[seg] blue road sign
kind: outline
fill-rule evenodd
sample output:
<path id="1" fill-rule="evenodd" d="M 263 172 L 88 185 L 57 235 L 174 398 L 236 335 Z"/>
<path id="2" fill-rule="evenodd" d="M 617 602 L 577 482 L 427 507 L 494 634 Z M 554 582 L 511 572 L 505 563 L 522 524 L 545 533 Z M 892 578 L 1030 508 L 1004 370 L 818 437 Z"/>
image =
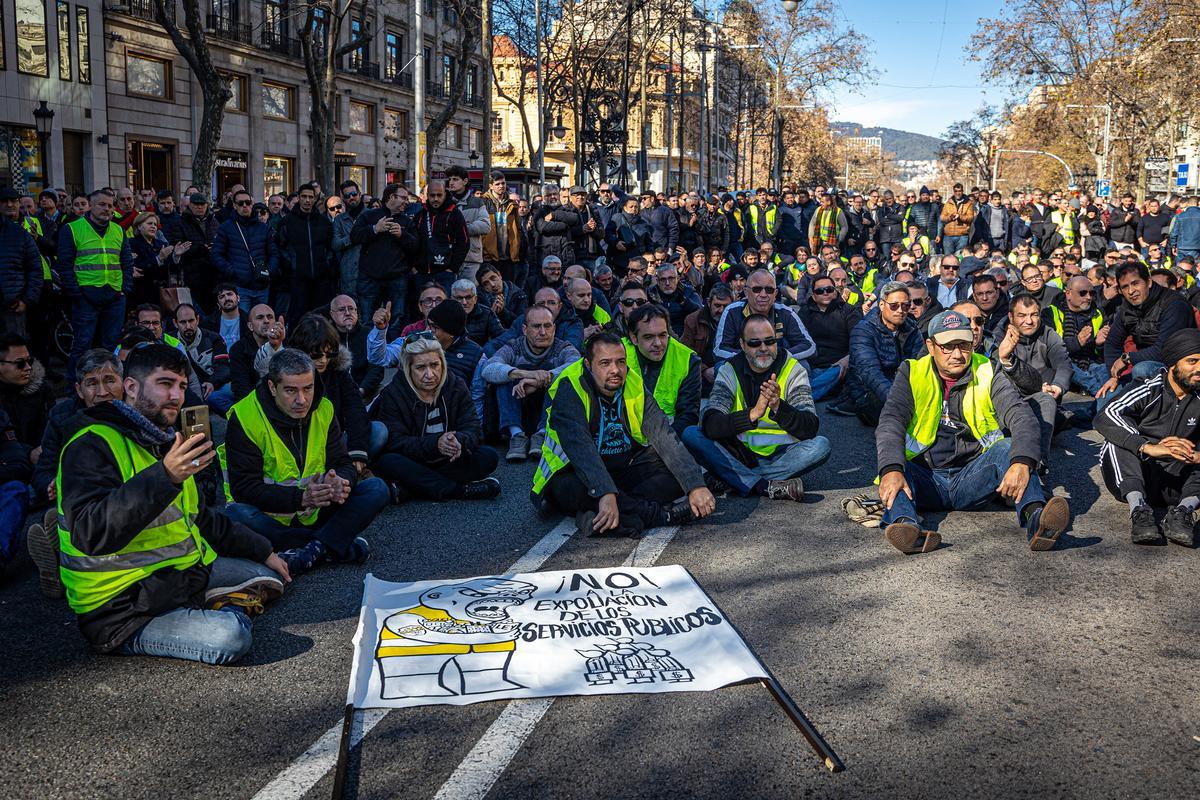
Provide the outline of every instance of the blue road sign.
<path id="1" fill-rule="evenodd" d="M 1189 182 L 1189 163 L 1177 163 L 1176 184 L 1179 187 L 1186 187 Z"/>
<path id="2" fill-rule="evenodd" d="M 1107 198 L 1111 196 L 1111 180 L 1096 180 L 1096 189 L 1095 193 L 1098 198 Z"/>

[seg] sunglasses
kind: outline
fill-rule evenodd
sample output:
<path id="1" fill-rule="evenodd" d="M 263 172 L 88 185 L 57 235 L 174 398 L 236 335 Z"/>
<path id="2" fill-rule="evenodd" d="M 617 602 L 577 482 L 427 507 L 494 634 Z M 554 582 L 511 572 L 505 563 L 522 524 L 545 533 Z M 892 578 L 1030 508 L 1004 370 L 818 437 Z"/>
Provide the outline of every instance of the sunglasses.
<path id="1" fill-rule="evenodd" d="M 34 360 L 31 358 L 19 358 L 21 359 L 9 360 L 4 360 L 0 359 L 0 363 L 15 365 L 18 369 L 25 369 L 33 366 Z"/>
<path id="2" fill-rule="evenodd" d="M 838 291 L 833 287 L 822 287 L 820 288 L 816 288 L 812 290 L 812 294 L 817 295 L 823 295 L 832 294 Z"/>
<path id="3" fill-rule="evenodd" d="M 1093 297 L 1095 294 L 1095 290 L 1076 290 L 1075 294 L 1085 297 Z"/>
<path id="4" fill-rule="evenodd" d="M 907 311 L 912 307 L 912 303 L 909 300 L 905 302 L 884 302 L 891 311 L 901 310 Z"/>
<path id="5" fill-rule="evenodd" d="M 758 338 L 745 340 L 745 346 L 752 348 L 756 348 L 764 346 L 773 346 L 777 344 L 780 338 L 776 337 L 767 337 L 765 338 Z"/>
<path id="6" fill-rule="evenodd" d="M 411 333 L 404 337 L 404 346 L 422 340 L 433 340 L 436 338 L 431 330 L 423 330 Z"/>
<path id="7" fill-rule="evenodd" d="M 926 302 L 926 298 L 915 298 L 910 301 L 912 306 L 917 307 L 923 306 Z"/>
<path id="8" fill-rule="evenodd" d="M 314 361 L 327 360 L 333 358 L 335 352 L 326 350 L 324 351 L 309 353 L 310 358 Z"/>
<path id="9" fill-rule="evenodd" d="M 252 206 L 254 201 L 248 200 L 246 201 L 235 201 L 235 205 L 239 207 Z"/>
<path id="10" fill-rule="evenodd" d="M 772 294 L 776 291 L 774 287 L 758 286 L 752 286 L 754 287 L 749 287 L 749 291 L 756 294 Z"/>
<path id="11" fill-rule="evenodd" d="M 944 265 L 940 268 L 944 271 L 958 271 L 960 266 L 956 265 Z"/>
<path id="12" fill-rule="evenodd" d="M 987 322 L 987 317 L 980 315 L 981 316 L 968 317 L 967 319 L 973 324 L 978 326 L 982 326 Z"/>
<path id="13" fill-rule="evenodd" d="M 648 303 L 648 300 L 639 298 L 624 298 L 620 300 L 621 305 L 627 307 L 639 307 Z"/>
<path id="14" fill-rule="evenodd" d="M 343 191 L 343 198 L 351 198 L 359 196 L 359 192 L 351 190 Z"/>
<path id="15" fill-rule="evenodd" d="M 328 206 L 329 210 L 337 211 L 341 211 L 344 210 L 344 206 L 340 204 L 332 206 Z"/>

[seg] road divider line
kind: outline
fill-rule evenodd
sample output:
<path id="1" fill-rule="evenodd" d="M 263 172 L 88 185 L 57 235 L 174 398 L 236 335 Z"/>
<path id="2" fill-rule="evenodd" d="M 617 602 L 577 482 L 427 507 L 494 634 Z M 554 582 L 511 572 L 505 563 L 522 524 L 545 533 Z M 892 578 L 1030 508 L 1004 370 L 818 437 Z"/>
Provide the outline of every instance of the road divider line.
<path id="1" fill-rule="evenodd" d="M 339 721 L 325 732 L 303 753 L 254 796 L 252 800 L 296 800 L 304 795 L 335 767 L 343 723 Z M 507 573 L 536 571 L 572 537 L 577 529 L 574 519 L 563 520 L 546 534 L 508 568 Z M 357 714 L 351 740 L 353 747 L 389 713 L 390 709 L 370 709 Z"/>
<path id="2" fill-rule="evenodd" d="M 555 700 L 551 697 L 511 701 L 487 730 L 438 791 L 433 800 L 481 800 L 488 794 Z M 648 530 L 622 564 L 627 567 L 652 567 L 680 528 L 676 526 Z"/>

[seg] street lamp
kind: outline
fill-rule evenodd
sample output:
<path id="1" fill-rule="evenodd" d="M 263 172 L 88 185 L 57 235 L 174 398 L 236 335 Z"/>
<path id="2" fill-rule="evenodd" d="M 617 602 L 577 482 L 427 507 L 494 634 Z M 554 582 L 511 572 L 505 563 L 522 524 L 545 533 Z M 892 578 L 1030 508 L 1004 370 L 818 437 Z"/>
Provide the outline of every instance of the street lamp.
<path id="1" fill-rule="evenodd" d="M 554 138 L 560 140 L 565 139 L 566 133 L 566 129 L 563 123 L 561 112 L 557 116 L 555 124 L 549 131 L 550 135 Z"/>
<path id="2" fill-rule="evenodd" d="M 33 114 L 39 143 L 39 151 L 42 167 L 42 189 L 49 187 L 48 141 L 52 130 L 54 110 L 48 108 L 46 100 L 41 100 L 38 107 L 33 110 Z"/>
<path id="3" fill-rule="evenodd" d="M 794 12 L 798 9 L 800 4 L 798 0 L 782 0 L 782 6 L 785 11 L 790 13 Z"/>
<path id="4" fill-rule="evenodd" d="M 792 168 L 789 166 L 785 166 L 782 170 L 783 183 L 786 184 L 790 183 L 793 172 Z"/>

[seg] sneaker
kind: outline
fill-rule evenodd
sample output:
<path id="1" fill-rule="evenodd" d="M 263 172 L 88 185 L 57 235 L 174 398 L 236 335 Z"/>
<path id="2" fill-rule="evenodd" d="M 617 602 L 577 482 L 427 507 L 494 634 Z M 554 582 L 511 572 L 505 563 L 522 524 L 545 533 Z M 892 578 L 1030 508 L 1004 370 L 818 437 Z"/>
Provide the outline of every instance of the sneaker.
<path id="1" fill-rule="evenodd" d="M 1194 516 L 1191 510 L 1183 506 L 1176 506 L 1169 509 L 1165 517 L 1163 526 L 1166 537 L 1169 541 L 1186 547 L 1194 547 Z"/>
<path id="2" fill-rule="evenodd" d="M 772 500 L 781 499 L 791 500 L 797 502 L 802 502 L 804 497 L 804 486 L 800 476 L 785 480 L 769 480 L 765 496 Z"/>
<path id="3" fill-rule="evenodd" d="M 277 554 L 287 565 L 290 573 L 293 578 L 313 569 L 326 558 L 326 547 L 318 540 L 313 540 L 304 546 L 283 551 Z"/>
<path id="4" fill-rule="evenodd" d="M 916 525 L 905 522 L 897 522 L 889 525 L 884 532 L 886 540 L 895 548 L 906 555 L 931 552 L 937 549 L 941 542 L 940 535 L 933 531 L 923 531 Z"/>
<path id="5" fill-rule="evenodd" d="M 673 526 L 686 525 L 696 520 L 689 501 L 685 498 L 669 506 L 664 507 L 664 526 Z"/>
<path id="6" fill-rule="evenodd" d="M 462 487 L 462 499 L 469 500 L 483 500 L 492 499 L 498 496 L 501 492 L 501 486 L 498 480 L 492 476 L 483 480 L 469 482 Z"/>
<path id="7" fill-rule="evenodd" d="M 211 610 L 218 610 L 226 606 L 236 606 L 252 617 L 263 613 L 265 606 L 282 595 L 284 590 L 284 584 L 280 578 L 272 576 L 256 576 L 238 584 L 210 589 L 205 592 L 205 607 Z"/>
<path id="8" fill-rule="evenodd" d="M 529 456 L 534 459 L 540 459 L 540 455 L 546 436 L 545 431 L 538 431 L 530 437 L 529 444 Z"/>
<path id="9" fill-rule="evenodd" d="M 849 399 L 844 399 L 837 402 L 829 404 L 826 408 L 826 412 L 837 416 L 846 417 L 855 417 L 857 412 L 853 408 Z"/>
<path id="10" fill-rule="evenodd" d="M 510 439 L 509 447 L 506 456 L 506 460 L 510 463 L 517 463 L 524 462 L 528 456 L 529 448 L 529 439 L 523 432 L 512 436 Z"/>
<path id="11" fill-rule="evenodd" d="M 1152 545 L 1163 544 L 1164 542 L 1161 532 L 1154 518 L 1153 510 L 1147 504 L 1141 504 L 1131 512 L 1131 539 L 1134 544 Z"/>
<path id="12" fill-rule="evenodd" d="M 1027 520 L 1026 529 L 1029 548 L 1034 551 L 1045 551 L 1053 548 L 1060 534 L 1068 527 L 1070 520 L 1070 510 L 1066 499 L 1061 497 L 1051 497 L 1044 506 L 1034 511 Z"/>
<path id="13" fill-rule="evenodd" d="M 402 504 L 410 499 L 410 495 L 399 483 L 389 482 L 388 484 L 391 503 L 397 505 Z"/>
<path id="14" fill-rule="evenodd" d="M 353 541 L 349 547 L 345 556 L 341 557 L 334 556 L 330 554 L 329 559 L 335 563 L 352 564 L 362 564 L 367 560 L 371 553 L 371 549 L 368 541 L 363 536 L 358 536 Z"/>
<path id="15" fill-rule="evenodd" d="M 207 610 L 220 610 L 224 608 L 237 608 L 251 618 L 261 615 L 265 610 L 265 605 L 262 599 L 256 595 L 245 592 L 232 592 L 218 597 L 206 604 Z"/>
<path id="16" fill-rule="evenodd" d="M 704 472 L 704 478 L 705 484 L 715 498 L 728 498 L 734 491 L 733 487 L 714 472 Z"/>
<path id="17" fill-rule="evenodd" d="M 58 599 L 66 596 L 59 569 L 60 548 L 56 522 L 53 528 L 36 523 L 29 527 L 27 538 L 27 549 L 38 571 L 40 592 L 47 598 Z"/>

